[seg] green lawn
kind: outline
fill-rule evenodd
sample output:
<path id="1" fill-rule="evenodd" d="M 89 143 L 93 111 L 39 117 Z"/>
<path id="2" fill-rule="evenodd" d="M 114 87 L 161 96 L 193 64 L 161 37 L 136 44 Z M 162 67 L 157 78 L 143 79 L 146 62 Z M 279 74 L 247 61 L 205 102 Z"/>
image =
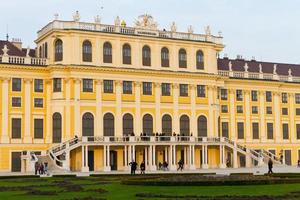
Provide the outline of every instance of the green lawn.
<path id="1" fill-rule="evenodd" d="M 53 199 L 57 200 L 62 199 L 76 199 L 80 200 L 87 199 L 123 199 L 127 200 L 140 199 L 146 199 L 151 200 L 158 199 L 162 200 L 171 199 L 175 200 L 179 198 L 184 199 L 212 199 L 208 197 L 218 197 L 221 199 L 225 199 L 219 196 L 229 196 L 228 199 L 232 199 L 244 196 L 244 199 L 265 199 L 262 195 L 271 195 L 275 199 L 300 199 L 300 184 L 289 184 L 240 186 L 145 186 L 123 185 L 120 181 L 138 177 L 146 179 L 151 178 L 151 176 L 137 176 L 133 177 L 129 176 L 101 176 L 97 177 L 73 178 L 70 177 L 39 178 L 26 178 L 0 179 L 0 200 L 12 200 L 16 199 L 29 200 L 36 200 Z M 156 196 L 151 198 L 143 197 L 136 197 L 140 193 L 144 193 L 158 195 L 170 195 L 168 196 Z M 291 192 L 298 192 L 299 196 L 290 196 Z M 246 198 L 245 195 L 254 196 Z M 191 197 L 184 197 L 188 195 Z"/>

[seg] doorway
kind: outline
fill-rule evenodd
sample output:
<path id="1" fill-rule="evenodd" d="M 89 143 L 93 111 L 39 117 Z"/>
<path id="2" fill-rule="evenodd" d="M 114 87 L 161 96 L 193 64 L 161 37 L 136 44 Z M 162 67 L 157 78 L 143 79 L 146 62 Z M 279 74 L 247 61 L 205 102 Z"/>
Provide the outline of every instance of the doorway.
<path id="1" fill-rule="evenodd" d="M 12 152 L 11 157 L 11 171 L 14 172 L 21 172 L 21 152 Z"/>
<path id="2" fill-rule="evenodd" d="M 111 150 L 110 153 L 110 162 L 111 170 L 117 170 L 117 151 Z"/>
<path id="3" fill-rule="evenodd" d="M 94 171 L 94 151 L 88 151 L 88 163 L 89 171 Z"/>

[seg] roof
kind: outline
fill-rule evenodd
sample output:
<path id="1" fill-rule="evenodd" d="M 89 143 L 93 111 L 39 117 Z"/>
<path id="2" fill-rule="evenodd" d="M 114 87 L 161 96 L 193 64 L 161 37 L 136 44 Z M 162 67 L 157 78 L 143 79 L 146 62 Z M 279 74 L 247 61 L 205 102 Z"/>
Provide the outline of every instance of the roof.
<path id="1" fill-rule="evenodd" d="M 263 74 L 264 73 L 268 73 L 272 74 L 275 66 L 276 66 L 276 72 L 278 75 L 282 75 L 286 76 L 289 75 L 289 69 L 291 69 L 291 75 L 294 76 L 300 76 L 300 64 L 290 64 L 282 63 L 264 62 L 253 60 L 235 59 L 223 58 L 219 58 L 218 61 L 218 70 L 222 70 L 229 71 L 229 63 L 231 63 L 232 69 L 232 71 L 238 71 L 242 72 L 245 71 L 245 65 L 247 64 L 248 68 L 248 72 L 255 72 L 259 73 L 259 67 L 261 64 Z"/>
<path id="2" fill-rule="evenodd" d="M 26 55 L 27 49 L 20 49 L 13 44 L 12 42 L 3 40 L 0 40 L 0 55 L 4 55 L 3 54 L 2 48 L 3 49 L 6 44 L 8 46 L 6 47 L 10 50 L 7 52 L 9 56 L 14 56 L 25 57 Z M 35 49 L 30 49 L 29 54 L 30 57 L 35 57 Z"/>

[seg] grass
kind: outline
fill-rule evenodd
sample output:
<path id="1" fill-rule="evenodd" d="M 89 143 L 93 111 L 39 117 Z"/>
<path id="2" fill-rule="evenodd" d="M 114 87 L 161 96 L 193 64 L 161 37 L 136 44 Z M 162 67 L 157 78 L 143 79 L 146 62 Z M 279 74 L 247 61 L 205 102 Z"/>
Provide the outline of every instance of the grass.
<path id="1" fill-rule="evenodd" d="M 235 186 L 155 186 L 123 185 L 120 181 L 135 178 L 149 179 L 152 176 L 147 176 L 143 177 L 139 176 L 100 176 L 98 177 L 86 177 L 82 178 L 66 177 L 40 178 L 28 178 L 0 179 L 0 199 L 6 199 L 13 200 L 17 199 L 26 200 L 43 200 L 52 199 L 59 200 L 63 199 L 66 200 L 105 199 L 111 200 L 118 199 L 130 200 L 139 199 L 144 199 L 153 200 L 157 199 L 161 200 L 172 199 L 208 199 L 211 197 L 226 196 L 230 199 L 234 199 L 235 197 L 252 196 L 243 199 L 265 199 L 263 195 L 271 196 L 274 199 L 288 199 L 292 200 L 296 199 L 300 199 L 300 187 L 300 183 L 294 184 L 259 185 Z M 299 194 L 297 197 L 288 196 L 292 192 L 298 192 Z M 147 195 L 144 197 L 137 197 L 137 194 L 142 195 L 140 194 Z M 195 198 L 187 198 L 187 195 L 191 196 L 195 196 Z M 150 194 L 155 196 L 153 197 L 146 197 Z M 218 197 L 221 199 L 226 199 L 222 197 Z"/>

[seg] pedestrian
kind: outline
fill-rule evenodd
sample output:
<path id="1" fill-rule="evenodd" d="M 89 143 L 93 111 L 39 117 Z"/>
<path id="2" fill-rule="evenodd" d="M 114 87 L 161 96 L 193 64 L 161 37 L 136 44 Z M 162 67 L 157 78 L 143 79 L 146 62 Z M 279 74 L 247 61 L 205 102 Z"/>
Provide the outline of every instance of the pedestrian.
<path id="1" fill-rule="evenodd" d="M 298 167 L 300 167 L 300 160 L 298 160 Z"/>
<path id="2" fill-rule="evenodd" d="M 75 135 L 75 138 L 74 142 L 77 143 L 78 143 L 78 137 L 79 136 Z"/>
<path id="3" fill-rule="evenodd" d="M 35 162 L 35 175 L 39 174 L 38 173 L 39 167 L 39 163 L 37 162 Z"/>
<path id="4" fill-rule="evenodd" d="M 273 169 L 273 162 L 271 158 L 270 158 L 268 162 L 268 174 L 273 174 L 272 167 Z"/>
<path id="5" fill-rule="evenodd" d="M 133 160 L 133 161 L 128 164 L 131 166 L 131 174 L 134 175 L 137 167 L 137 163 Z"/>
<path id="6" fill-rule="evenodd" d="M 145 174 L 145 167 L 146 169 L 145 163 L 143 160 L 142 163 L 140 165 L 141 174 Z"/>
<path id="7" fill-rule="evenodd" d="M 182 171 L 183 169 L 183 164 L 184 166 L 182 159 L 178 162 L 178 167 L 177 171 L 180 171 L 178 170 Z"/>
<path id="8" fill-rule="evenodd" d="M 48 174 L 48 163 L 46 161 L 44 164 L 44 173 L 47 174 Z"/>

